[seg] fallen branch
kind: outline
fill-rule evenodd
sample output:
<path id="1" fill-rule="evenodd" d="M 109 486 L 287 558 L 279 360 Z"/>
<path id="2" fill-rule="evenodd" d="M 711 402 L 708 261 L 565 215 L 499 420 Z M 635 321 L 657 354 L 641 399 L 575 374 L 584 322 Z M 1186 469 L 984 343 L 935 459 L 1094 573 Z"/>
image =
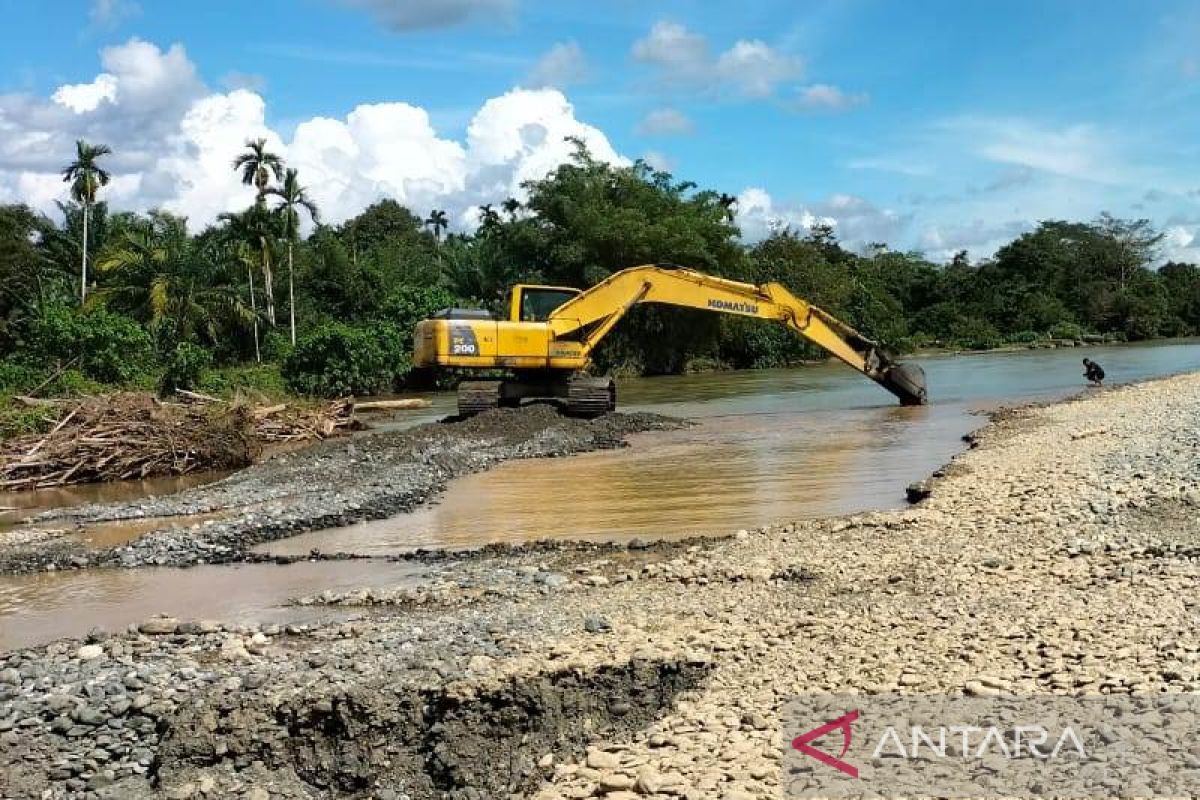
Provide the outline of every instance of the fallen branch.
<path id="1" fill-rule="evenodd" d="M 360 401 L 354 403 L 354 411 L 378 411 L 398 409 L 406 410 L 428 408 L 433 404 L 430 400 L 421 398 L 408 398 L 403 399 Z"/>

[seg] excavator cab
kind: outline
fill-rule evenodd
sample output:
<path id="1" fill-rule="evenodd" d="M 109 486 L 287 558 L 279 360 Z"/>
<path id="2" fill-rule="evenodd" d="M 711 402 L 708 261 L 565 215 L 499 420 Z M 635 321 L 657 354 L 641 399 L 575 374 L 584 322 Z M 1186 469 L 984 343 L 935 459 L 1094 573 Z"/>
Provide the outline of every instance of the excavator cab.
<path id="1" fill-rule="evenodd" d="M 581 290 L 569 287 L 519 284 L 511 288 L 508 300 L 509 320 L 513 322 L 545 322 L 554 310 L 580 294 Z"/>

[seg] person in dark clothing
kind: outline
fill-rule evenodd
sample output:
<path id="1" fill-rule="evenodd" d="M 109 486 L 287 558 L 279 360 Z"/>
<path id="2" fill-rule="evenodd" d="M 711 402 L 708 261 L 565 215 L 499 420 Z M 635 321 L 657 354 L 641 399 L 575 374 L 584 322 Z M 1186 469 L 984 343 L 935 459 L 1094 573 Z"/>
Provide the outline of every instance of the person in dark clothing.
<path id="1" fill-rule="evenodd" d="M 1084 377 L 1093 385 L 1098 386 L 1102 386 L 1105 375 L 1104 370 L 1096 362 L 1084 357 L 1083 362 L 1085 369 Z"/>

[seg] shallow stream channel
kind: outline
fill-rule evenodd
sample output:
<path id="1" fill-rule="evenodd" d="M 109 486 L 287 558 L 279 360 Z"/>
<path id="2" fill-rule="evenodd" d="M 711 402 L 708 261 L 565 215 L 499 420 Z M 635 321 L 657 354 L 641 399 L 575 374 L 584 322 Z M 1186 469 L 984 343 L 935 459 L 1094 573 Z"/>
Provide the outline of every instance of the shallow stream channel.
<path id="1" fill-rule="evenodd" d="M 786 520 L 903 506 L 906 486 L 926 477 L 963 448 L 963 436 L 986 422 L 985 412 L 999 406 L 1066 396 L 1082 389 L 1082 356 L 1099 361 L 1113 385 L 1200 369 L 1200 341 L 1183 340 L 1155 344 L 937 356 L 914 359 L 927 371 L 931 405 L 919 408 L 898 408 L 887 393 L 840 365 L 629 380 L 620 385 L 621 409 L 684 417 L 697 423 L 684 429 L 633 434 L 628 447 L 556 458 L 514 460 L 451 481 L 445 492 L 410 512 L 375 521 L 311 532 L 257 546 L 261 554 L 349 553 L 376 558 L 212 566 L 78 569 L 0 576 L 0 651 L 103 629 L 113 630 L 162 612 L 180 618 L 252 623 L 305 621 L 322 612 L 287 605 L 289 599 L 325 591 L 415 584 L 428 575 L 428 565 L 378 558 L 421 548 L 465 549 L 497 542 L 523 542 L 548 538 L 628 541 L 722 534 Z M 182 489 L 196 480 L 92 488 L 0 498 L 0 505 L 20 506 L 9 518 L 42 508 L 86 502 L 123 501 Z M 72 534 L 95 546 L 112 546 L 152 528 L 152 521 L 92 525 Z M 377 429 L 396 429 L 439 418 L 453 411 L 453 396 L 436 395 L 433 408 L 380 419 Z"/>

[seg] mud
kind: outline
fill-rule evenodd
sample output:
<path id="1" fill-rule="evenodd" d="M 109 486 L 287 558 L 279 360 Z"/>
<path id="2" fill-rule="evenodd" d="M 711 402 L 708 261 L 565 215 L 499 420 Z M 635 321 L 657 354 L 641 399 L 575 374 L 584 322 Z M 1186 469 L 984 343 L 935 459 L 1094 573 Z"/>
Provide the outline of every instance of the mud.
<path id="1" fill-rule="evenodd" d="M 219 691 L 169 720 L 152 780 L 178 786 L 199 769 L 242 770 L 253 765 L 275 776 L 275 789 L 316 790 L 328 798 L 368 796 L 371 789 L 384 786 L 414 799 L 495 797 L 525 793 L 538 785 L 551 770 L 538 763 L 547 752 L 558 758 L 578 758 L 594 737 L 621 738 L 654 722 L 681 691 L 697 686 L 707 668 L 678 662 L 634 662 L 581 672 L 562 670 L 529 678 L 514 678 L 481 693 L 461 693 L 452 687 L 421 689 L 358 685 L 319 699 L 305 697 L 278 707 L 255 697 L 247 699 Z"/>
<path id="2" fill-rule="evenodd" d="M 560 456 L 622 446 L 627 435 L 638 431 L 673 429 L 687 423 L 653 414 L 610 414 L 592 421 L 564 417 L 552 406 L 537 405 L 518 409 L 502 409 L 462 421 L 433 423 L 402 431 L 366 435 L 350 441 L 327 441 L 303 451 L 280 455 L 217 482 L 167 496 L 135 502 L 83 506 L 40 514 L 28 520 L 33 528 L 78 529 L 104 522 L 158 517 L 178 519 L 118 547 L 90 548 L 77 537 L 62 536 L 30 546 L 23 541 L 29 533 L 19 529 L 0 535 L 0 573 L 17 573 L 37 570 L 94 567 L 184 566 L 270 559 L 249 551 L 254 545 L 302 533 L 388 517 L 417 507 L 442 491 L 449 480 L 512 459 Z M 223 518 L 198 522 L 188 518 L 219 512 Z"/>

